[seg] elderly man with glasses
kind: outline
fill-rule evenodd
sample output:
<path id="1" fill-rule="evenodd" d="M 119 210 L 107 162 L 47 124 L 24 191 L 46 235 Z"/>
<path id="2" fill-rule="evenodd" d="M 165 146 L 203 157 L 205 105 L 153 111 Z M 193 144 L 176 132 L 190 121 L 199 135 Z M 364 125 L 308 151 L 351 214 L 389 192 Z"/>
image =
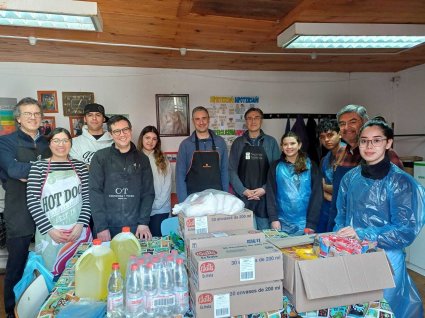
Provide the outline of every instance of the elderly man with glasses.
<path id="1" fill-rule="evenodd" d="M 328 224 L 327 231 L 332 231 L 335 224 L 335 218 L 337 213 L 336 202 L 339 186 L 343 176 L 350 170 L 360 164 L 362 158 L 361 157 L 359 149 L 359 136 L 361 127 L 369 120 L 366 108 L 359 105 L 351 105 L 353 104 L 344 106 L 337 114 L 337 119 L 342 139 L 347 143 L 344 153 L 341 159 L 335 169 L 333 177 L 333 192 Z M 403 169 L 403 164 L 394 150 L 390 149 L 387 154 L 391 162 Z"/>
<path id="2" fill-rule="evenodd" d="M 15 296 L 13 290 L 13 286 L 21 279 L 27 258 L 29 246 L 35 232 L 35 224 L 27 208 L 26 197 L 27 179 L 32 163 L 43 158 L 49 157 L 50 153 L 47 140 L 42 135 L 40 131 L 40 127 L 42 119 L 42 110 L 40 104 L 34 99 L 28 97 L 19 101 L 14 110 L 14 118 L 18 125 L 17 131 L 7 135 L 0 137 L 0 169 L 6 180 L 6 187 L 4 216 L 6 227 L 8 258 L 6 268 L 6 273 L 4 287 L 4 304 L 7 317 L 14 317 Z"/>
<path id="3" fill-rule="evenodd" d="M 151 239 L 152 235 L 148 226 L 153 202 L 155 196 L 152 172 L 148 157 L 137 150 L 135 145 L 131 142 L 132 136 L 132 125 L 126 117 L 117 115 L 110 118 L 107 124 L 108 130 L 112 137 L 114 142 L 110 147 L 99 150 L 95 153 L 91 161 L 89 182 L 91 209 L 94 222 L 94 227 L 98 238 L 104 241 L 108 241 L 121 231 L 123 226 L 129 226 L 134 234 L 139 238 Z"/>

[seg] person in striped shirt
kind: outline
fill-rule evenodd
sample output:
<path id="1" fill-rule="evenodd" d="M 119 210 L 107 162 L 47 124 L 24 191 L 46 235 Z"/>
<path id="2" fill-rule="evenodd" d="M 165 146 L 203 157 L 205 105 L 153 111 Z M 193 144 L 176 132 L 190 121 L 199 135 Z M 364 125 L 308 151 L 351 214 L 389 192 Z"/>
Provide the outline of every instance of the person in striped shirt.
<path id="1" fill-rule="evenodd" d="M 28 178 L 27 191 L 27 201 L 28 209 L 33 218 L 36 225 L 35 248 L 36 252 L 42 255 L 45 264 L 55 276 L 60 275 L 64 269 L 67 261 L 74 253 L 80 242 L 88 241 L 92 239 L 90 228 L 88 227 L 90 218 L 90 209 L 88 183 L 88 169 L 84 163 L 74 159 L 70 159 L 69 154 L 72 144 L 72 140 L 69 131 L 63 128 L 55 128 L 48 137 L 49 147 L 52 153 L 50 158 L 37 161 L 32 165 Z"/>

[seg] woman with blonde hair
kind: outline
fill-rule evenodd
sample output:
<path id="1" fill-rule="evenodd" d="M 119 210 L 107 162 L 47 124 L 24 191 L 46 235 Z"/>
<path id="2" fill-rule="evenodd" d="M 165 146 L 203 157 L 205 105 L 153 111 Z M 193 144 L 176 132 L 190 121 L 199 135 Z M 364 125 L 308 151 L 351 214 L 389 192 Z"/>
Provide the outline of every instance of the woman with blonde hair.
<path id="1" fill-rule="evenodd" d="M 150 218 L 149 227 L 153 236 L 161 236 L 161 223 L 164 219 L 168 218 L 171 211 L 171 198 L 172 172 L 170 164 L 161 149 L 161 140 L 157 129 L 153 126 L 147 126 L 141 131 L 137 145 L 137 149 L 145 154 L 149 159 L 151 166 L 153 176 L 155 193 L 155 197 Z"/>

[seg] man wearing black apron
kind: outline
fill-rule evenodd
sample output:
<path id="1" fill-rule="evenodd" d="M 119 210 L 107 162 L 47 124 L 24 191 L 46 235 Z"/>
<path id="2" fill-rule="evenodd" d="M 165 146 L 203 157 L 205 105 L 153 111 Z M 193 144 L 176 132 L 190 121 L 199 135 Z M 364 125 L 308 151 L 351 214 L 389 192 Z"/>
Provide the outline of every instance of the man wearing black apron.
<path id="1" fill-rule="evenodd" d="M 209 115 L 206 107 L 198 106 L 192 112 L 192 121 L 195 127 L 195 131 L 180 144 L 177 160 L 176 169 L 176 185 L 178 198 L 179 202 L 183 202 L 186 198 L 190 194 L 208 189 L 214 189 L 228 191 L 228 185 L 229 181 L 228 174 L 228 162 L 227 147 L 223 138 L 216 135 L 213 131 L 209 130 Z"/>
<path id="2" fill-rule="evenodd" d="M 266 206 L 265 189 L 269 167 L 272 162 L 279 159 L 281 152 L 275 139 L 271 136 L 264 134 L 261 128 L 263 116 L 262 110 L 258 108 L 251 108 L 245 113 L 244 117 L 246 121 L 247 131 L 233 142 L 230 152 L 229 163 L 229 171 L 230 181 L 234 191 L 244 202 L 246 208 L 254 211 L 256 224 L 257 229 L 261 230 L 270 228 Z"/>
<path id="3" fill-rule="evenodd" d="M 14 317 L 15 296 L 13 290 L 16 283 L 21 279 L 25 266 L 28 254 L 30 243 L 35 231 L 35 225 L 33 220 L 27 209 L 26 198 L 26 182 L 31 166 L 31 162 L 44 158 L 49 157 L 50 153 L 47 141 L 41 134 L 39 130 L 42 117 L 42 113 L 41 108 L 37 101 L 31 98 L 24 98 L 15 106 L 14 115 L 19 128 L 16 132 L 0 137 L 0 168 L 7 174 L 4 215 L 6 227 L 8 258 L 6 268 L 6 273 L 4 287 L 4 301 L 7 317 Z"/>

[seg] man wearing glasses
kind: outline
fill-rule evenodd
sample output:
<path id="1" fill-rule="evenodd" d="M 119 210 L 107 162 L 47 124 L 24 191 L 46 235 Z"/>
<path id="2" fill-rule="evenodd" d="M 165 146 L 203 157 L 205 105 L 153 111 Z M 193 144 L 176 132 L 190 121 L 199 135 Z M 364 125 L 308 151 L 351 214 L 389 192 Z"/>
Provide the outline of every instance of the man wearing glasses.
<path id="1" fill-rule="evenodd" d="M 230 182 L 235 192 L 245 202 L 245 207 L 252 210 L 255 215 L 256 226 L 258 230 L 269 229 L 270 227 L 266 206 L 265 190 L 269 166 L 280 157 L 281 152 L 276 140 L 271 136 L 265 134 L 261 128 L 263 117 L 263 113 L 261 109 L 257 108 L 251 108 L 244 113 L 247 129 L 243 135 L 235 139 L 231 147 L 229 159 L 229 170 Z"/>
<path id="2" fill-rule="evenodd" d="M 92 158 L 96 151 L 110 146 L 113 141 L 109 133 L 103 130 L 103 124 L 108 121 L 109 118 L 105 115 L 105 110 L 103 106 L 95 103 L 85 105 L 84 110 L 84 120 L 85 124 L 82 128 L 82 134 L 79 136 L 73 139 L 73 144 L 70 152 L 70 156 L 89 165 Z"/>
<path id="3" fill-rule="evenodd" d="M 155 194 L 153 184 L 153 178 L 149 160 L 144 154 L 139 152 L 131 141 L 132 137 L 132 127 L 130 121 L 122 115 L 117 115 L 110 118 L 107 124 L 108 131 L 112 136 L 114 142 L 110 147 L 99 150 L 95 153 L 91 161 L 89 173 L 89 185 L 91 209 L 97 238 L 103 241 L 109 241 L 117 234 L 121 232 L 123 226 L 130 226 L 132 232 L 140 239 L 150 239 L 152 236 L 148 226 Z"/>
<path id="4" fill-rule="evenodd" d="M 0 137 L 0 169 L 5 174 L 6 180 L 5 205 L 4 216 L 6 227 L 8 258 L 6 268 L 6 273 L 4 285 L 4 301 L 7 317 L 14 317 L 15 296 L 13 290 L 16 283 L 21 279 L 25 266 L 28 254 L 30 243 L 35 231 L 35 224 L 27 208 L 26 199 L 27 178 L 31 167 L 31 163 L 41 159 L 49 157 L 50 153 L 47 140 L 42 135 L 39 128 L 42 120 L 42 112 L 40 104 L 34 99 L 28 97 L 19 101 L 14 110 L 14 117 L 18 125 L 18 130 L 10 134 Z"/>
<path id="5" fill-rule="evenodd" d="M 335 218 L 337 213 L 336 206 L 336 202 L 339 186 L 343 176 L 351 169 L 359 165 L 362 158 L 361 157 L 359 149 L 359 139 L 360 129 L 369 119 L 366 108 L 359 105 L 346 105 L 336 115 L 342 139 L 347 143 L 342 159 L 339 162 L 335 170 L 333 177 L 333 191 L 331 207 L 329 213 L 329 219 L 327 231 L 332 231 L 335 224 Z M 403 165 L 397 154 L 391 148 L 388 152 L 388 156 L 393 163 L 403 169 Z"/>

